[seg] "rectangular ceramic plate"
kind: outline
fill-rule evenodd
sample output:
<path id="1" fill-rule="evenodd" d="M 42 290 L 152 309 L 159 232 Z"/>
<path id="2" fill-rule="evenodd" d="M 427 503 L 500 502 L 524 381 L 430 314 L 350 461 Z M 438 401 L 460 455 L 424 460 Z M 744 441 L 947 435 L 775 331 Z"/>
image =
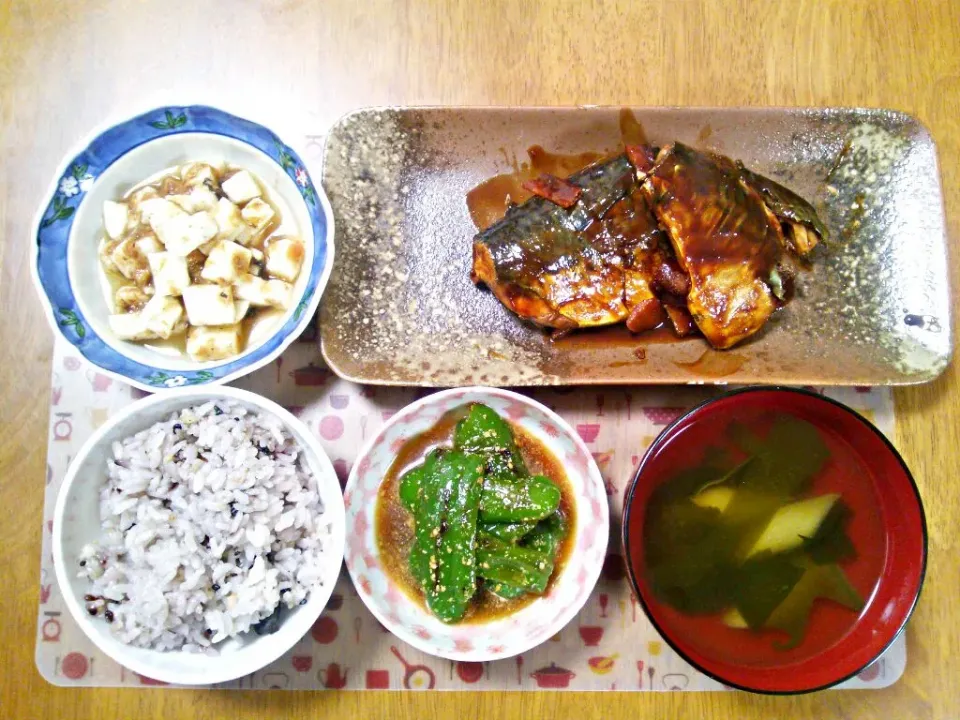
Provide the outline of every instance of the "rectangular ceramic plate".
<path id="1" fill-rule="evenodd" d="M 465 201 L 467 191 L 496 174 L 511 172 L 533 144 L 555 153 L 615 151 L 621 139 L 619 108 L 415 108 L 360 110 L 339 120 L 326 143 L 323 178 L 336 220 L 336 261 L 321 311 L 322 352 L 338 375 L 361 383 L 436 386 L 632 383 L 776 383 L 833 385 L 911 384 L 931 380 L 946 368 L 952 349 L 944 214 L 935 147 L 927 131 L 912 117 L 893 111 L 854 109 L 715 109 L 639 108 L 632 111 L 653 145 L 677 140 L 724 153 L 794 189 L 818 207 L 835 240 L 817 251 L 813 269 L 799 277 L 797 296 L 757 336 L 729 351 L 713 351 L 702 339 L 668 342 L 614 328 L 575 334 L 558 342 L 508 312 L 489 292 L 475 287 L 469 278 L 475 229 Z"/>

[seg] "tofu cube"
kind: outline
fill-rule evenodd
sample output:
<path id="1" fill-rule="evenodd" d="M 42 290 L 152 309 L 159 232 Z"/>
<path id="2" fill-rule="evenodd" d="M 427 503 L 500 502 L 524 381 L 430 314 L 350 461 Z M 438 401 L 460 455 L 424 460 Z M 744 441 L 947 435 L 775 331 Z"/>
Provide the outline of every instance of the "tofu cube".
<path id="1" fill-rule="evenodd" d="M 244 319 L 248 312 L 250 307 L 250 302 L 243 300 L 234 300 L 235 314 L 235 319 L 237 323 Z"/>
<path id="2" fill-rule="evenodd" d="M 140 311 L 149 301 L 152 297 L 144 289 L 134 285 L 129 285 L 118 288 L 114 297 L 115 312 L 122 314 L 135 313 Z"/>
<path id="3" fill-rule="evenodd" d="M 182 295 L 190 325 L 195 326 L 217 326 L 234 324 L 235 318 L 234 296 L 232 288 L 228 286 L 212 285 L 191 285 L 184 290 Z"/>
<path id="4" fill-rule="evenodd" d="M 211 282 L 231 284 L 241 276 L 248 273 L 252 256 L 251 251 L 239 244 L 229 241 L 219 241 L 210 251 L 201 274 L 202 278 Z"/>
<path id="5" fill-rule="evenodd" d="M 223 191 L 231 201 L 238 205 L 241 205 L 253 199 L 261 196 L 261 190 L 259 185 L 256 180 L 248 170 L 240 170 L 221 183 L 221 187 Z"/>
<path id="6" fill-rule="evenodd" d="M 166 252 L 154 252 L 147 256 L 153 278 L 154 287 L 157 295 L 174 296 L 180 296 L 185 288 L 191 284 L 186 258 Z"/>
<path id="7" fill-rule="evenodd" d="M 165 249 L 156 236 L 152 234 L 148 234 L 136 240 L 135 244 L 138 250 L 146 257 L 153 253 L 161 252 Z"/>
<path id="8" fill-rule="evenodd" d="M 197 187 L 203 186 L 208 183 L 216 187 L 217 183 L 216 174 L 213 168 L 210 164 L 201 162 L 194 162 L 183 166 L 181 169 L 181 178 L 188 186 Z"/>
<path id="9" fill-rule="evenodd" d="M 190 214 L 202 211 L 206 211 L 215 212 L 218 205 L 218 198 L 210 189 L 203 185 L 192 188 L 187 194 L 172 195 L 167 198 L 186 212 Z"/>
<path id="10" fill-rule="evenodd" d="M 235 297 L 248 302 L 255 307 L 267 307 L 270 305 L 266 287 L 266 280 L 257 276 L 248 273 L 239 277 L 234 283 L 233 288 Z"/>
<path id="11" fill-rule="evenodd" d="M 272 221 L 276 214 L 271 205 L 259 198 L 255 198 L 247 203 L 241 211 L 241 217 L 247 225 L 257 230 L 260 230 Z"/>
<path id="12" fill-rule="evenodd" d="M 110 258 L 117 270 L 126 278 L 132 280 L 138 285 L 142 286 L 150 281 L 150 270 L 147 258 L 138 245 L 140 241 L 129 238 L 118 243 L 111 253 Z"/>
<path id="13" fill-rule="evenodd" d="M 289 282 L 294 282 L 299 275 L 305 253 L 304 245 L 300 240 L 291 238 L 274 238 L 267 246 L 265 251 L 266 259 L 265 268 L 267 275 Z"/>
<path id="14" fill-rule="evenodd" d="M 172 297 L 157 294 L 146 304 L 140 314 L 145 323 L 147 330 L 155 334 L 162 339 L 167 339 L 172 335 L 183 317 L 184 310 L 179 300 Z"/>
<path id="15" fill-rule="evenodd" d="M 198 361 L 208 361 L 225 359 L 240 354 L 241 327 L 238 323 L 224 327 L 191 327 L 188 332 L 186 347 L 187 352 L 192 359 Z"/>
<path id="16" fill-rule="evenodd" d="M 286 309 L 290 307 L 292 298 L 293 286 L 285 281 L 277 279 L 271 279 L 266 281 L 265 290 L 265 296 L 267 301 L 270 306 L 281 309 Z"/>
<path id="17" fill-rule="evenodd" d="M 151 226 L 158 234 L 157 227 L 167 222 L 176 217 L 185 215 L 184 211 L 179 206 L 165 198 L 157 197 L 152 197 L 142 201 L 138 205 L 141 221 Z"/>
<path id="18" fill-rule="evenodd" d="M 238 207 L 226 198 L 219 198 L 215 214 L 215 220 L 218 226 L 217 239 L 233 241 L 245 245 L 249 240 L 252 234 L 248 225 L 244 222 Z"/>
<path id="19" fill-rule="evenodd" d="M 217 224 L 210 212 L 202 211 L 191 215 L 180 214 L 156 225 L 151 223 L 167 250 L 177 255 L 185 257 L 215 236 L 218 230 Z"/>
<path id="20" fill-rule="evenodd" d="M 153 186 L 146 186 L 135 190 L 128 194 L 124 199 L 133 217 L 142 219 L 144 223 L 148 221 L 142 217 L 143 211 L 143 204 L 149 200 L 158 199 L 159 197 L 158 191 Z"/>
<path id="21" fill-rule="evenodd" d="M 129 217 L 129 209 L 126 203 L 107 201 L 103 205 L 103 220 L 105 232 L 109 238 L 115 240 L 120 238 L 123 234 L 126 228 Z"/>
<path id="22" fill-rule="evenodd" d="M 253 307 L 273 307 L 281 309 L 286 309 L 291 305 L 293 286 L 281 280 L 268 280 L 248 274 L 240 277 L 234 285 L 234 293 L 237 298 L 248 301 Z"/>
<path id="23" fill-rule="evenodd" d="M 141 341 L 158 339 L 158 335 L 147 327 L 146 321 L 140 313 L 110 314 L 108 321 L 112 332 L 121 340 L 136 341 Z"/>

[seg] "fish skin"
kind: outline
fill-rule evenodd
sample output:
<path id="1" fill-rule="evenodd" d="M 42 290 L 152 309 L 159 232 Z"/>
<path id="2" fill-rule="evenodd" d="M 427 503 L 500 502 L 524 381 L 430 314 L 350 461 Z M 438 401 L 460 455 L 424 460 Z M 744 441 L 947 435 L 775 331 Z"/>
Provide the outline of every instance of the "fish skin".
<path id="1" fill-rule="evenodd" d="M 504 218 L 474 237 L 473 281 L 486 284 L 505 305 L 521 317 L 543 326 L 564 330 L 613 324 L 625 321 L 636 303 L 653 298 L 653 271 L 665 240 L 642 196 L 636 172 L 624 154 L 592 165 L 567 179 L 582 190 L 579 200 L 569 210 L 536 196 L 509 210 Z"/>

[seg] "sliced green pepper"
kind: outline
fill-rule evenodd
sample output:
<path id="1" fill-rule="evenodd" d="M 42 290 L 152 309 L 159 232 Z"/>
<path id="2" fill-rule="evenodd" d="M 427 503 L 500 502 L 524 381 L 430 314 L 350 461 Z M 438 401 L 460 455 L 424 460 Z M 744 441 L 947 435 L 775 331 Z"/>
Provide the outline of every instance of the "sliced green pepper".
<path id="1" fill-rule="evenodd" d="M 482 404 L 472 404 L 466 417 L 459 421 L 454 432 L 454 447 L 459 450 L 482 455 L 487 459 L 487 476 L 523 476 L 527 474 L 526 466 L 518 449 L 509 423 L 502 418 L 492 409 Z"/>
<path id="2" fill-rule="evenodd" d="M 418 502 L 420 489 L 424 476 L 432 472 L 437 461 L 444 451 L 436 448 L 429 453 L 422 464 L 408 471 L 400 478 L 398 491 L 401 503 L 407 510 L 413 512 Z"/>
<path id="3" fill-rule="evenodd" d="M 401 499 L 404 494 L 403 489 L 404 481 L 412 476 L 416 477 L 418 481 L 414 487 L 408 480 L 407 487 L 413 487 L 416 500 L 411 507 L 415 522 L 415 539 L 409 558 L 409 565 L 411 573 L 427 594 L 436 584 L 437 550 L 439 535 L 446 518 L 450 497 L 456 482 L 456 477 L 448 473 L 437 472 L 435 460 L 431 467 L 431 472 L 408 472 L 401 481 Z"/>
<path id="4" fill-rule="evenodd" d="M 515 599 L 527 593 L 527 591 L 522 587 L 515 586 L 504 583 L 487 581 L 486 588 L 502 599 L 507 600 Z"/>
<path id="5" fill-rule="evenodd" d="M 484 522 L 520 522 L 544 519 L 558 509 L 561 498 L 560 489 L 546 476 L 534 476 L 521 481 L 495 476 L 487 478 L 480 506 L 480 519 Z"/>
<path id="6" fill-rule="evenodd" d="M 478 512 L 483 485 L 484 465 L 478 457 L 458 452 L 449 452 L 439 458 L 432 472 L 424 477 L 422 488 L 432 484 L 435 478 L 440 478 L 441 487 L 450 487 L 443 519 L 440 525 L 430 527 L 429 532 L 436 554 L 435 582 L 426 588 L 427 606 L 443 622 L 454 622 L 462 619 L 476 590 L 475 550 Z M 421 502 L 429 502 L 428 493 L 422 493 Z M 417 538 L 422 537 L 418 523 Z M 432 556 L 429 565 L 433 569 Z"/>
<path id="7" fill-rule="evenodd" d="M 513 543 L 533 531 L 537 526 L 537 522 L 531 521 L 529 522 L 499 523 L 489 522 L 481 522 L 478 526 L 478 538 L 493 539 L 509 543 Z"/>
<path id="8" fill-rule="evenodd" d="M 527 592 L 540 594 L 544 592 L 554 569 L 554 563 L 548 556 L 530 549 L 493 541 L 485 541 L 477 547 L 476 558 L 478 574 L 493 585 L 499 583 L 515 588 L 520 588 Z"/>
<path id="9" fill-rule="evenodd" d="M 520 546 L 541 552 L 555 562 L 557 551 L 567 532 L 567 519 L 558 511 L 538 523 L 531 532 L 522 539 Z"/>

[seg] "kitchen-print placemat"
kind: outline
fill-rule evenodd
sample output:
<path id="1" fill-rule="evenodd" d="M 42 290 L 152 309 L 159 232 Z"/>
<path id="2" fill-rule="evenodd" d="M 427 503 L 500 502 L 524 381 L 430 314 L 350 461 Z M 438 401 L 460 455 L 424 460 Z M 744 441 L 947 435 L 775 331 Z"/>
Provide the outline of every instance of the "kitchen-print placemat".
<path id="1" fill-rule="evenodd" d="M 368 613 L 343 570 L 327 610 L 309 632 L 290 652 L 262 671 L 222 687 L 301 689 L 422 689 L 719 690 L 725 687 L 694 670 L 661 640 L 632 596 L 619 553 L 618 538 L 623 493 L 641 454 L 663 428 L 685 409 L 723 389 L 702 387 L 538 389 L 529 394 L 564 416 L 589 446 L 605 479 L 611 507 L 611 542 L 601 579 L 586 606 L 570 624 L 548 642 L 518 657 L 487 663 L 461 663 L 430 657 L 394 638 Z M 102 654 L 86 639 L 67 611 L 56 585 L 50 543 L 55 497 L 70 460 L 90 434 L 115 411 L 144 394 L 94 370 L 66 343 L 58 339 L 54 351 L 36 655 L 39 671 L 51 684 L 77 686 L 134 686 L 159 684 L 126 670 Z M 331 458 L 342 484 L 362 444 L 395 412 L 429 390 L 359 386 L 337 378 L 322 364 L 311 332 L 276 361 L 236 384 L 270 397 L 293 411 L 317 434 Z M 890 437 L 894 427 L 893 399 L 889 389 L 829 389 L 825 393 L 856 408 Z M 902 636 L 879 661 L 843 686 L 853 688 L 881 688 L 898 680 L 906 665 L 906 647 Z"/>

